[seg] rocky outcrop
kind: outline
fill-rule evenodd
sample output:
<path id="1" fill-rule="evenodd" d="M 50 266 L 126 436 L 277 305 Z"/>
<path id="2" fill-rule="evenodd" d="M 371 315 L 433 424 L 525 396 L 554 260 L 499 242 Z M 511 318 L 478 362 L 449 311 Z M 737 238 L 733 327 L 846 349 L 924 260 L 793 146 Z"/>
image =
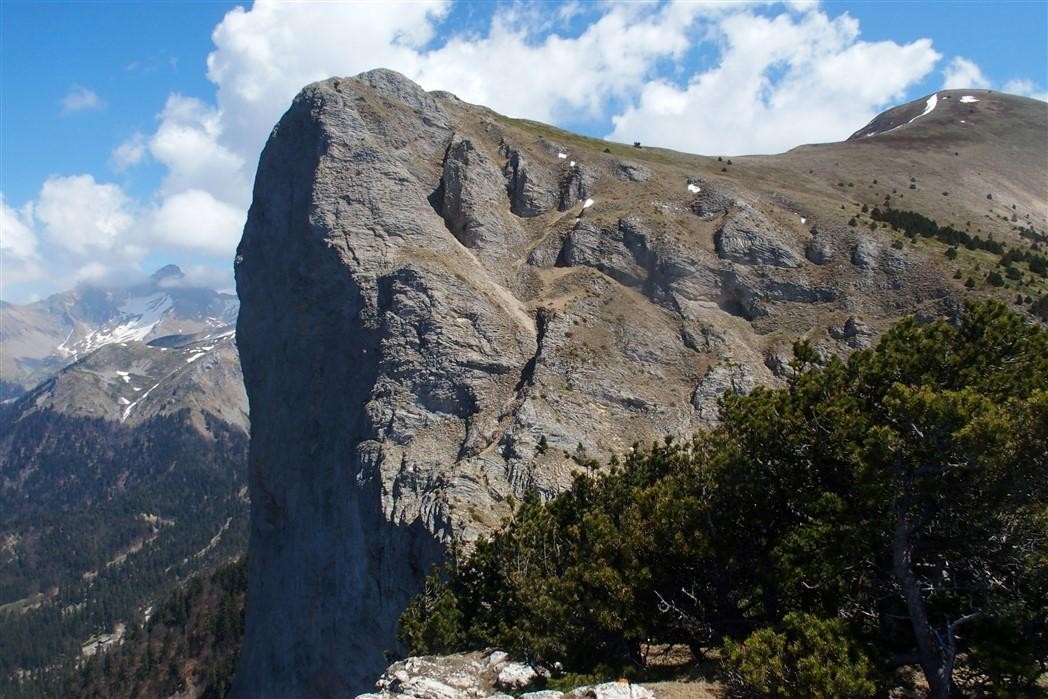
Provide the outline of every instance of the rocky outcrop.
<path id="1" fill-rule="evenodd" d="M 534 217 L 551 210 L 556 206 L 559 194 L 558 190 L 549 174 L 540 169 L 529 168 L 528 159 L 518 150 L 514 149 L 503 143 L 501 147 L 502 154 L 507 157 L 504 173 L 512 214 L 524 217 Z"/>
<path id="2" fill-rule="evenodd" d="M 707 421 L 715 421 L 718 416 L 718 401 L 726 393 L 747 393 L 755 387 L 756 383 L 752 370 L 747 365 L 727 361 L 710 368 L 697 387 L 692 397 L 692 403 L 700 416 Z"/>
<path id="3" fill-rule="evenodd" d="M 703 219 L 711 219 L 725 214 L 732 208 L 734 201 L 730 195 L 709 185 L 708 183 L 699 180 L 695 182 L 688 182 L 699 189 L 689 206 L 693 213 Z"/>
<path id="4" fill-rule="evenodd" d="M 505 652 L 495 650 L 481 653 L 477 652 L 440 656 L 411 657 L 390 666 L 377 681 L 375 687 L 379 691 L 359 695 L 357 699 L 499 699 L 511 699 L 514 695 L 520 699 L 654 699 L 653 693 L 644 686 L 623 681 L 580 686 L 567 692 L 540 688 L 548 681 L 550 674 L 547 670 L 510 660 Z"/>
<path id="5" fill-rule="evenodd" d="M 872 271 L 877 267 L 883 251 L 881 246 L 877 242 L 867 239 L 862 239 L 853 247 L 851 258 L 852 264 L 864 271 Z"/>
<path id="6" fill-rule="evenodd" d="M 570 165 L 560 184 L 560 190 L 558 210 L 564 211 L 589 198 L 598 179 L 597 175 L 587 168 L 580 165 Z"/>
<path id="7" fill-rule="evenodd" d="M 764 361 L 795 337 L 820 333 L 858 308 L 871 322 L 912 308 L 915 288 L 935 308 L 946 287 L 924 284 L 920 265 L 893 269 L 887 262 L 865 275 L 848 263 L 855 237 L 831 238 L 815 266 L 793 209 L 780 211 L 774 199 L 708 182 L 719 175 L 661 152 L 637 151 L 638 166 L 627 172 L 602 142 L 573 139 L 570 155 L 541 125 L 509 120 L 445 94 L 430 94 L 394 72 L 375 71 L 356 78 L 327 80 L 304 88 L 275 128 L 260 159 L 253 200 L 235 266 L 241 305 L 237 335 L 252 419 L 250 474 L 252 509 L 246 638 L 233 696 L 345 697 L 369 688 L 385 666 L 383 650 L 397 651 L 396 617 L 453 540 L 468 545 L 509 513 L 508 501 L 532 490 L 549 497 L 570 483 L 581 455 L 601 460 L 668 433 L 685 436 L 717 419 L 717 398 L 727 390 L 744 391 L 786 375 L 787 360 Z"/>
<path id="8" fill-rule="evenodd" d="M 825 265 L 832 261 L 834 257 L 833 247 L 829 238 L 832 234 L 821 228 L 815 227 L 812 231 L 813 236 L 806 247 L 805 251 L 805 255 L 808 260 L 814 264 L 819 265 Z"/>
<path id="9" fill-rule="evenodd" d="M 620 161 L 616 166 L 615 171 L 615 175 L 620 178 L 632 182 L 643 182 L 649 180 L 652 175 L 651 171 L 647 168 L 637 163 L 629 161 Z"/>
<path id="10" fill-rule="evenodd" d="M 863 349 L 869 346 L 874 333 L 865 322 L 853 316 L 849 316 L 841 326 L 831 326 L 826 330 L 833 339 L 841 341 L 848 347 L 854 349 Z"/>
<path id="11" fill-rule="evenodd" d="M 716 234 L 715 241 L 717 253 L 725 259 L 744 264 L 794 268 L 800 266 L 802 259 L 793 249 L 788 239 L 781 235 L 767 219 L 749 207 L 745 207 L 729 214 Z"/>

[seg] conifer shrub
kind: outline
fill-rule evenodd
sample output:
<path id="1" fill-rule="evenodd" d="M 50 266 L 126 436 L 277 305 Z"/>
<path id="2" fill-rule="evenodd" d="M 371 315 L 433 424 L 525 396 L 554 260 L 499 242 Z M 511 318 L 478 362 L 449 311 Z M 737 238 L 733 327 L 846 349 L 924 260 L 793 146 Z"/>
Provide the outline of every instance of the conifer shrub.
<path id="1" fill-rule="evenodd" d="M 809 614 L 791 612 L 784 617 L 780 629 L 764 627 L 755 631 L 739 644 L 730 640 L 725 643 L 726 676 L 731 693 L 737 697 L 766 697 L 770 699 L 792 699 L 799 696 L 823 699 L 874 697 L 877 689 L 875 665 L 855 642 L 853 636 L 840 619 L 825 619 Z"/>

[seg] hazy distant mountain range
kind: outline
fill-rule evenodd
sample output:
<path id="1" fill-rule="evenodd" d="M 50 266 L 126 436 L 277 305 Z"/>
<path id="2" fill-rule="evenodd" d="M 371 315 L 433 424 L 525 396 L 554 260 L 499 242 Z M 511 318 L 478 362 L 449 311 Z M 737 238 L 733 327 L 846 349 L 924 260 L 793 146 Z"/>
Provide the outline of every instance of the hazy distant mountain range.
<path id="1" fill-rule="evenodd" d="M 20 395 L 60 369 L 106 345 L 134 342 L 147 342 L 157 337 L 219 331 L 235 323 L 238 305 L 235 295 L 217 292 L 211 289 L 185 285 L 183 272 L 176 266 L 169 265 L 155 272 L 146 282 L 128 287 L 111 287 L 84 285 L 72 290 L 58 293 L 38 302 L 22 305 L 1 302 L 3 321 L 0 336 L 0 399 Z"/>

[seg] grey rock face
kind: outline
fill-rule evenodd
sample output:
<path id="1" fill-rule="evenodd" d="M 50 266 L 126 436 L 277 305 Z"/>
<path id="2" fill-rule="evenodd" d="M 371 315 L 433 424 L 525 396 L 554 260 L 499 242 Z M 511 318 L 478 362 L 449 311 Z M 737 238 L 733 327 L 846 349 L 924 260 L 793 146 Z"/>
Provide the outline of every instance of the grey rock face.
<path id="1" fill-rule="evenodd" d="M 747 365 L 728 362 L 713 366 L 706 374 L 696 388 L 692 398 L 692 402 L 700 416 L 709 421 L 716 421 L 718 412 L 718 401 L 726 392 L 741 393 L 747 393 L 755 387 L 756 383 L 752 370 Z"/>
<path id="2" fill-rule="evenodd" d="M 814 264 L 819 265 L 823 265 L 827 264 L 833 260 L 834 254 L 832 245 L 828 239 L 830 234 L 822 228 L 813 228 L 813 236 L 805 250 L 805 255 L 808 260 Z"/>
<path id="3" fill-rule="evenodd" d="M 442 195 L 442 214 L 449 230 L 464 246 L 477 250 L 479 254 L 488 253 L 504 257 L 509 250 L 523 241 L 523 234 L 515 219 L 502 209 L 505 198 L 498 167 L 483 153 L 475 148 L 471 141 L 455 136 L 445 156 L 442 183 L 437 193 Z"/>
<path id="4" fill-rule="evenodd" d="M 834 339 L 842 341 L 849 347 L 853 349 L 862 349 L 868 347 L 874 334 L 867 324 L 854 316 L 849 316 L 841 326 L 830 326 L 827 331 L 830 336 Z"/>
<path id="5" fill-rule="evenodd" d="M 765 358 L 765 366 L 777 377 L 781 379 L 789 379 L 797 373 L 790 364 L 792 358 L 792 354 L 780 350 L 768 353 Z"/>
<path id="6" fill-rule="evenodd" d="M 865 271 L 873 271 L 878 265 L 880 257 L 883 251 L 882 247 L 874 241 L 867 239 L 862 239 L 854 246 L 851 258 L 852 264 Z"/>
<path id="7" fill-rule="evenodd" d="M 560 187 L 558 210 L 565 211 L 581 201 L 585 201 L 591 194 L 598 178 L 595 173 L 580 165 L 570 166 L 561 182 Z"/>
<path id="8" fill-rule="evenodd" d="M 790 243 L 776 232 L 775 228 L 768 220 L 752 209 L 742 209 L 728 215 L 715 237 L 716 248 L 718 253 L 722 258 L 745 264 L 781 267 L 799 267 L 802 261 L 799 255 L 791 248 Z"/>
<path id="9" fill-rule="evenodd" d="M 521 152 L 503 144 L 502 152 L 507 158 L 504 173 L 512 213 L 518 216 L 527 217 L 537 216 L 551 210 L 558 204 L 559 192 L 550 174 L 539 168 L 531 168 L 526 157 Z"/>
<path id="10" fill-rule="evenodd" d="M 617 165 L 615 171 L 616 176 L 622 179 L 632 182 L 643 182 L 649 180 L 651 176 L 651 170 L 637 163 L 626 161 L 620 161 Z"/>
<path id="11" fill-rule="evenodd" d="M 689 206 L 693 213 L 703 219 L 711 219 L 726 213 L 733 207 L 734 200 L 732 196 L 711 186 L 707 183 L 699 181 L 695 184 L 701 188 Z"/>

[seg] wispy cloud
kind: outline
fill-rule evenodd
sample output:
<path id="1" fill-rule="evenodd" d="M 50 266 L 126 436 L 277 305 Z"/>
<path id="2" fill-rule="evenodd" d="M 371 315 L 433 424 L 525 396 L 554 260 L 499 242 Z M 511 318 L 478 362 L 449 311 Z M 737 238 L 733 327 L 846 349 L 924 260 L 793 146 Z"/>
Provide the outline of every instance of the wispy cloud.
<path id="1" fill-rule="evenodd" d="M 122 171 L 141 163 L 147 154 L 147 145 L 145 137 L 143 134 L 137 132 L 117 146 L 112 152 L 110 159 L 110 164 L 116 171 Z"/>
<path id="2" fill-rule="evenodd" d="M 1004 92 L 1041 100 L 1048 101 L 1048 91 L 1028 79 L 1016 78 L 1009 80 L 1001 85 L 995 83 L 986 76 L 978 65 L 972 60 L 959 56 L 952 59 L 943 72 L 944 78 L 943 89 L 981 88 L 986 89 L 998 89 Z"/>
<path id="3" fill-rule="evenodd" d="M 1010 93 L 1033 98 L 1043 101 L 1048 101 L 1048 91 L 1027 79 L 1011 79 L 1003 85 L 1003 91 Z"/>
<path id="4" fill-rule="evenodd" d="M 73 85 L 61 101 L 61 110 L 63 115 L 71 114 L 86 111 L 97 110 L 104 107 L 105 103 L 96 92 L 82 85 Z"/>

